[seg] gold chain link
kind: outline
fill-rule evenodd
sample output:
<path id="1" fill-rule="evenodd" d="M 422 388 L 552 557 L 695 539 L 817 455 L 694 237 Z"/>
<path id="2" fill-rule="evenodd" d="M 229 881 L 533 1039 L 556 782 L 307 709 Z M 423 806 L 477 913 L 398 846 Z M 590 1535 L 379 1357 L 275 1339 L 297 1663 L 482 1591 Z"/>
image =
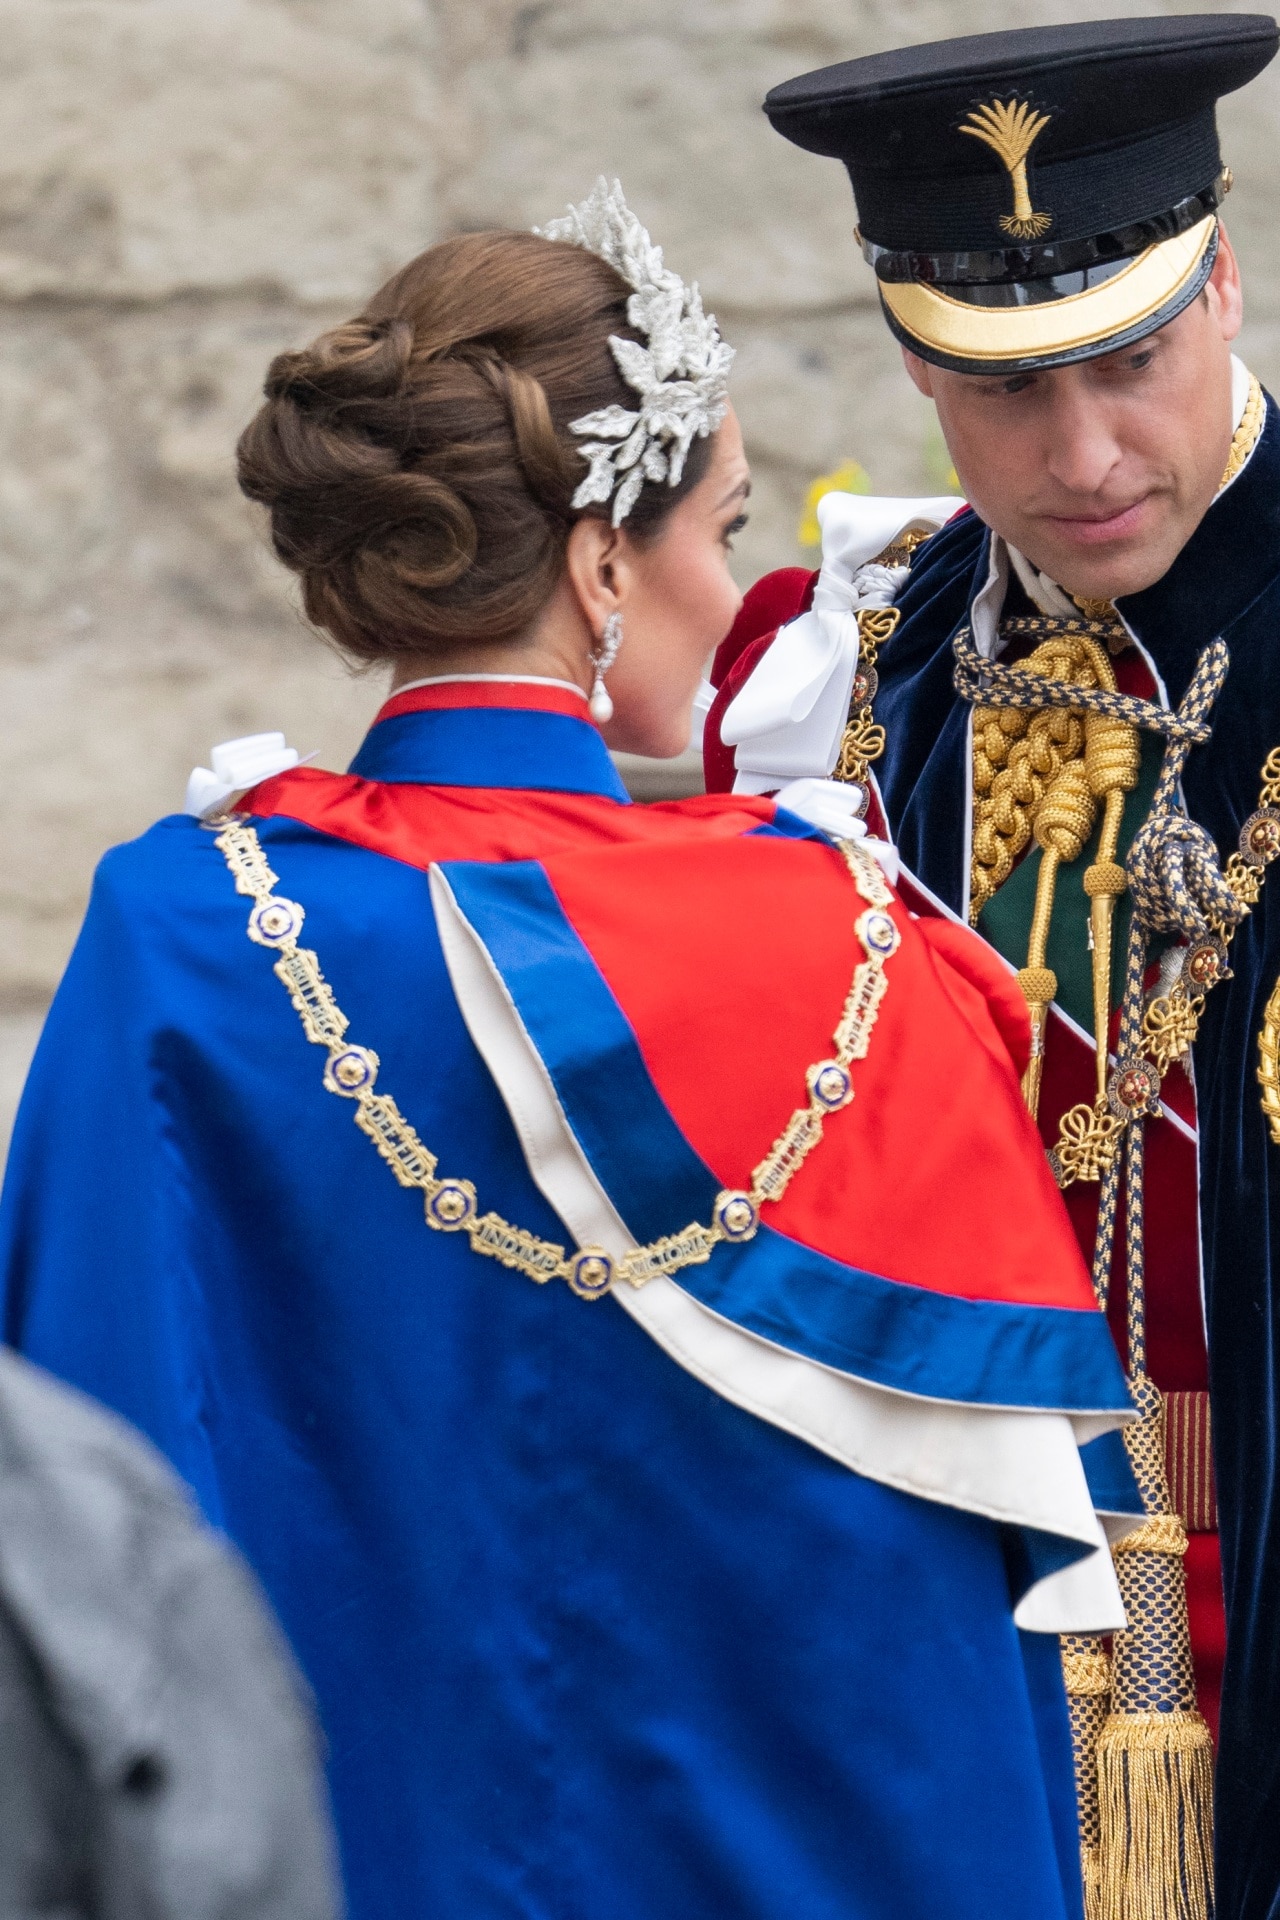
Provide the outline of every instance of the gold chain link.
<path id="1" fill-rule="evenodd" d="M 347 1040 L 349 1022 L 337 1004 L 314 951 L 297 944 L 306 913 L 298 903 L 274 893 L 278 883 L 253 826 L 234 816 L 215 839 L 240 892 L 254 900 L 247 927 L 249 939 L 277 954 L 273 970 L 289 994 L 308 1041 L 327 1050 L 322 1082 L 330 1093 L 355 1101 L 354 1119 L 402 1186 L 423 1192 L 427 1224 L 440 1231 L 465 1231 L 473 1252 L 490 1257 L 538 1282 L 562 1278 L 580 1298 L 599 1298 L 620 1278 L 638 1288 L 653 1278 L 706 1262 L 717 1245 L 742 1243 L 755 1237 L 763 1203 L 779 1200 L 802 1163 L 822 1138 L 824 1119 L 854 1099 L 851 1064 L 865 1057 L 888 982 L 884 965 L 900 945 L 901 933 L 889 913 L 894 898 L 876 863 L 857 842 L 837 842 L 860 897 L 868 904 L 854 925 L 865 958 L 857 966 L 835 1035 L 833 1057 L 811 1065 L 806 1074 L 807 1103 L 797 1108 L 753 1174 L 747 1191 L 724 1189 L 716 1197 L 711 1225 L 697 1223 L 616 1257 L 590 1245 L 571 1252 L 489 1212 L 480 1214 L 475 1185 L 470 1180 L 437 1177 L 438 1161 L 390 1096 L 374 1091 L 381 1062 L 376 1052 Z"/>

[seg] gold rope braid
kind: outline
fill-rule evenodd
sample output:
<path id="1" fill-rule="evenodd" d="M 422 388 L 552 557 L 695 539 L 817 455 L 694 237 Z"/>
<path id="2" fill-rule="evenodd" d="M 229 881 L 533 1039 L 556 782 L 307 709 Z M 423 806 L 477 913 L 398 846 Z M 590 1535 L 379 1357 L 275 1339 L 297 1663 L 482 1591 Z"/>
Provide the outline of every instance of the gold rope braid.
<path id="1" fill-rule="evenodd" d="M 1086 721 L 1056 686 L 1047 686 L 1044 709 L 975 707 L 973 719 L 973 776 L 974 810 L 970 883 L 970 922 L 976 926 L 983 909 L 1007 878 L 1030 840 L 1046 789 L 1063 766 L 1085 755 Z M 1044 633 L 1048 635 L 1020 666 L 1055 683 L 1088 687 L 1115 685 L 1101 644 L 1114 636 L 1116 623 L 1043 617 L 1006 622 L 1000 630 L 1009 635 Z"/>
<path id="2" fill-rule="evenodd" d="M 1262 1089 L 1260 1101 L 1273 1143 L 1280 1145 L 1280 978 L 1266 1002 L 1262 1026 L 1257 1037 L 1259 1060 L 1256 1075 Z"/>
<path id="3" fill-rule="evenodd" d="M 1229 865 L 1226 876 L 1233 889 L 1252 904 L 1258 899 L 1266 864 L 1280 852 L 1280 747 L 1271 752 L 1263 768 L 1263 779 L 1258 808 L 1245 822 L 1240 835 L 1240 847 Z M 1273 1143 L 1280 1145 L 1280 979 L 1268 997 L 1257 1041 L 1259 1063 L 1255 1074 L 1261 1087 L 1260 1103 Z"/>
<path id="4" fill-rule="evenodd" d="M 1206 1920 L 1212 1906 L 1212 1741 L 1196 1705 L 1185 1597 L 1185 1527 L 1173 1509 L 1165 1471 L 1163 1400 L 1148 1376 L 1131 1328 L 1131 1386 L 1143 1418 L 1125 1434 L 1148 1518 L 1116 1548 L 1117 1571 L 1129 1626 L 1113 1640 L 1113 1662 L 1099 1636 L 1067 1636 L 1062 1643 L 1063 1669 L 1073 1736 L 1087 1920 Z M 1138 771 L 1135 727 L 1100 709 L 1084 716 L 1100 721 L 1095 779 L 1106 813 L 1097 858 L 1086 876 L 1094 950 L 1095 1017 L 1102 1073 L 1109 1017 L 1110 923 L 1106 928 L 1106 998 L 1102 994 L 1097 901 L 1105 897 L 1111 912 L 1125 874 L 1115 859 L 1120 812 Z M 1142 1051 L 1161 1073 L 1194 1039 L 1206 992 L 1229 971 L 1225 962 L 1234 924 L 1219 906 L 1208 914 L 1209 933 L 1190 941 L 1170 990 L 1137 1007 Z M 1129 1274 L 1139 1273 L 1143 1235 L 1141 1156 L 1123 1060 L 1106 1082 L 1110 1118 L 1101 1104 L 1071 1110 L 1053 1158 L 1063 1185 L 1084 1170 L 1063 1166 L 1065 1138 L 1073 1118 L 1094 1128 L 1093 1140 L 1080 1136 L 1081 1157 L 1106 1174 L 1104 1205 L 1114 1219 L 1113 1164 L 1122 1139 L 1129 1159 Z M 1259 899 L 1267 864 L 1280 855 L 1280 756 L 1279 749 L 1265 763 L 1259 807 L 1246 821 L 1223 873 L 1224 893 L 1247 909 Z M 1051 866 L 1056 837 L 1063 854 L 1079 836 L 1085 802 L 1078 769 L 1063 768 L 1042 799 L 1044 867 Z M 1028 963 L 1042 962 L 1050 900 L 1042 872 Z M 1128 1078 L 1143 1077 L 1153 1103 L 1160 1080 L 1142 1061 L 1128 1061 Z M 1271 1037 L 1280 1109 L 1280 1023 L 1276 1019 Z M 1280 1017 L 1280 982 L 1270 1011 Z M 1133 988 L 1131 951 L 1125 995 Z"/>
<path id="5" fill-rule="evenodd" d="M 1259 381 L 1251 373 L 1249 391 L 1245 408 L 1239 424 L 1234 433 L 1225 470 L 1219 485 L 1219 491 L 1237 477 L 1252 451 L 1261 431 L 1265 414 L 1265 398 Z"/>
<path id="6" fill-rule="evenodd" d="M 243 816 L 232 816 L 216 840 L 240 893 L 253 899 L 247 930 L 250 940 L 276 954 L 274 973 L 288 992 L 308 1041 L 327 1050 L 322 1082 L 328 1092 L 355 1101 L 354 1119 L 402 1186 L 423 1192 L 427 1225 L 442 1231 L 465 1231 L 473 1252 L 493 1258 L 541 1284 L 558 1277 L 583 1299 L 600 1298 L 620 1278 L 635 1287 L 708 1260 L 717 1245 L 743 1243 L 756 1235 L 762 1205 L 779 1200 L 797 1171 L 822 1138 L 824 1120 L 854 1100 L 852 1063 L 865 1057 L 888 983 L 885 967 L 902 937 L 888 910 L 894 897 L 873 858 L 854 841 L 836 843 L 866 908 L 854 922 L 862 953 L 835 1032 L 833 1056 L 813 1064 L 806 1073 L 807 1103 L 795 1111 L 753 1174 L 747 1191 L 725 1189 L 716 1196 L 710 1225 L 698 1223 L 617 1257 L 592 1245 L 571 1252 L 489 1212 L 480 1214 L 475 1186 L 470 1180 L 437 1177 L 438 1160 L 388 1094 L 374 1092 L 381 1061 L 376 1053 L 347 1039 L 348 1023 L 323 975 L 316 952 L 297 944 L 305 916 L 303 906 L 274 892 L 278 883 L 255 830 Z"/>
<path id="7" fill-rule="evenodd" d="M 1102 641 L 1124 630 L 1113 616 L 1111 621 L 1034 619 L 1009 622 L 1004 630 L 1049 633 L 1023 665 L 1048 680 L 1045 709 L 976 708 L 974 718 L 975 819 L 972 857 L 973 921 L 1000 885 L 1033 833 L 1043 850 L 1026 961 L 1018 976 L 1031 1017 L 1032 1047 L 1022 1090 L 1033 1117 L 1038 1111 L 1048 1010 L 1057 993 L 1057 979 L 1047 963 L 1047 947 L 1059 866 L 1077 861 L 1092 831 L 1100 801 L 1104 812 L 1098 855 L 1083 879 L 1090 900 L 1097 1069 L 1097 1106 L 1105 1129 L 1115 1124 L 1105 1112 L 1106 1050 L 1110 1003 L 1111 931 L 1115 898 L 1125 889 L 1125 875 L 1115 858 L 1126 793 L 1137 783 L 1141 755 L 1135 727 L 1113 716 L 1073 708 L 1057 686 L 1116 689 L 1114 673 Z"/>

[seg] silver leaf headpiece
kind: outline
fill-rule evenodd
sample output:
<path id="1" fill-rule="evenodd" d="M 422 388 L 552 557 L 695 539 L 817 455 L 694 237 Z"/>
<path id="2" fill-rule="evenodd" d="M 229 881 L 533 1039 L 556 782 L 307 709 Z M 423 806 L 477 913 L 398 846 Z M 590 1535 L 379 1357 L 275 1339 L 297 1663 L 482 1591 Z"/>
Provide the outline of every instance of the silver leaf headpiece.
<path id="1" fill-rule="evenodd" d="M 537 231 L 545 238 L 581 246 L 606 260 L 634 290 L 627 303 L 627 319 L 650 345 L 610 335 L 609 344 L 624 380 L 639 395 L 640 405 L 634 412 L 614 404 L 569 423 L 571 432 L 589 437 L 579 449 L 590 470 L 573 495 L 574 508 L 612 501 L 611 522 L 616 528 L 631 511 L 645 481 L 679 484 L 692 441 L 718 429 L 727 411 L 727 375 L 735 353 L 721 338 L 713 315 L 704 314 L 697 284 L 686 286 L 677 274 L 664 266 L 662 253 L 626 204 L 620 184 L 600 177 L 590 197 Z"/>

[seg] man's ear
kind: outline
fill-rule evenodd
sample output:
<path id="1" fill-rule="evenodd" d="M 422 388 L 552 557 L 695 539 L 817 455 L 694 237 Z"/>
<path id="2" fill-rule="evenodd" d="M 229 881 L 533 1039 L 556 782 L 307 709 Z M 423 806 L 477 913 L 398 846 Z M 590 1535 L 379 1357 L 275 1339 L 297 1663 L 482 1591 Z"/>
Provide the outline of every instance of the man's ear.
<path id="1" fill-rule="evenodd" d="M 932 371 L 930 364 L 903 346 L 901 350 L 904 365 L 909 376 L 916 388 L 927 397 L 933 398 L 933 391 L 931 375 Z"/>
<path id="2" fill-rule="evenodd" d="M 1218 251 L 1206 290 L 1210 295 L 1210 306 L 1225 341 L 1229 342 L 1235 339 L 1241 327 L 1243 315 L 1243 298 L 1239 266 L 1224 225 L 1220 223 Z"/>

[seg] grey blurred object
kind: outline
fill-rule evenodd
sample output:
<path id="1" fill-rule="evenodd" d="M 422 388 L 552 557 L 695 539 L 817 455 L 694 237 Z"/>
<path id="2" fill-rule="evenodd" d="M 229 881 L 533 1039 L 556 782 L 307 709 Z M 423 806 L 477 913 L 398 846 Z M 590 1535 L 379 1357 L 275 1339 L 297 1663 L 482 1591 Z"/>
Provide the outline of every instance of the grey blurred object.
<path id="1" fill-rule="evenodd" d="M 0 1348 L 0 1920 L 335 1920 L 341 1906 L 318 1761 L 318 1734 L 282 1636 L 242 1562 L 198 1517 L 168 1465 L 125 1423 L 6 1350 Z"/>

